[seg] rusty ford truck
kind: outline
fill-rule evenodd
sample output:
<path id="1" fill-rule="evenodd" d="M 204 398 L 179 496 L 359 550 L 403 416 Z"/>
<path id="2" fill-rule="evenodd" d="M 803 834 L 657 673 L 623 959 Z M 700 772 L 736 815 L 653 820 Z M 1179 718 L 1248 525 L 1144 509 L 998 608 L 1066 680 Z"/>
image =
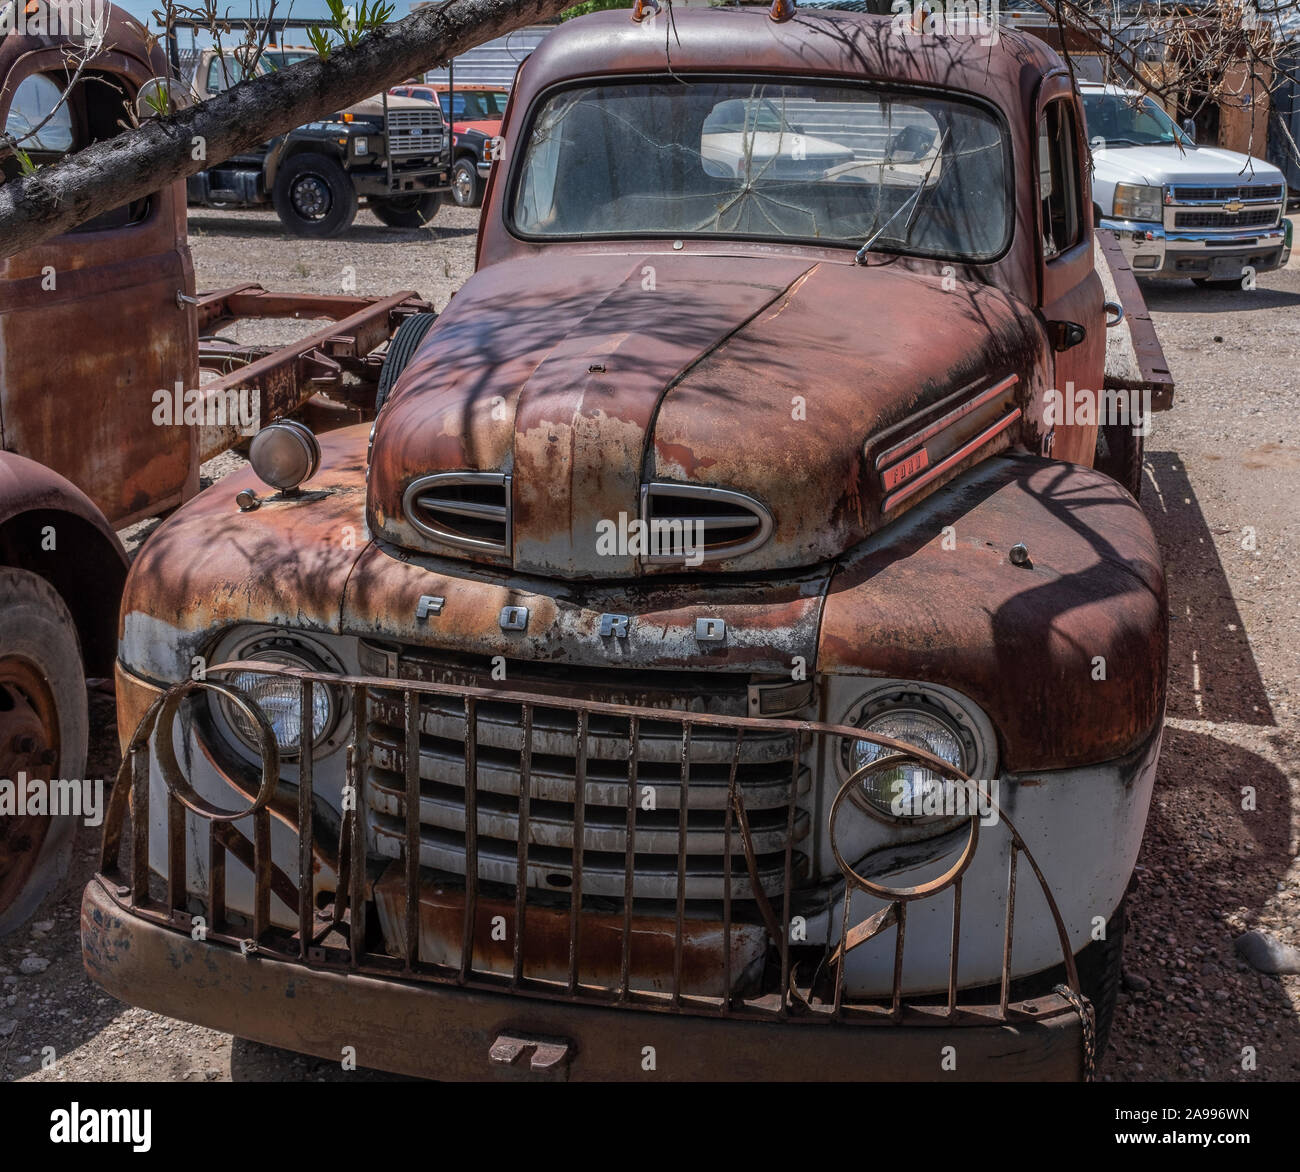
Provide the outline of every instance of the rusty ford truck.
<path id="1" fill-rule="evenodd" d="M 1116 988 L 1127 891 L 1153 788 L 1166 686 L 1166 594 L 1158 546 L 1131 489 L 1099 465 L 1131 470 L 1144 421 L 1113 418 L 1128 394 L 1165 407 L 1171 390 L 1130 271 L 1094 238 L 1082 109 L 1068 72 L 1049 46 L 1024 38 L 900 33 L 887 17 L 797 14 L 776 7 L 680 11 L 666 59 L 664 19 L 646 8 L 581 17 L 553 31 L 519 71 L 483 205 L 476 272 L 437 319 L 412 319 L 393 340 L 377 422 L 321 438 L 277 423 L 260 434 L 250 464 L 173 514 L 138 555 L 124 593 L 116 670 L 124 763 L 107 814 L 100 869 L 82 899 L 83 958 L 93 979 L 122 1000 L 272 1044 L 398 1072 L 456 1079 L 1085 1078 L 1094 1070 Z"/>
<path id="2" fill-rule="evenodd" d="M 112 677 L 117 617 L 128 562 L 115 530 L 174 508 L 200 491 L 200 465 L 263 423 L 308 404 L 319 421 L 363 420 L 377 393 L 382 347 L 404 317 L 428 307 L 408 292 L 385 298 L 283 295 L 250 285 L 197 295 L 187 235 L 184 183 L 178 182 L 80 225 L 75 229 L 0 262 L 0 936 L 27 920 L 66 869 L 85 796 L 88 710 L 84 676 Z M 144 88 L 168 76 L 165 58 L 136 21 L 107 7 L 104 49 L 90 60 L 65 102 L 60 100 L 74 69 L 67 56 L 86 50 L 79 28 L 0 37 L 0 123 L 38 167 L 121 130 Z M 240 344 L 222 332 L 251 318 L 324 319 L 320 327 L 281 348 Z M 5 182 L 20 173 L 13 154 L 2 164 Z"/>

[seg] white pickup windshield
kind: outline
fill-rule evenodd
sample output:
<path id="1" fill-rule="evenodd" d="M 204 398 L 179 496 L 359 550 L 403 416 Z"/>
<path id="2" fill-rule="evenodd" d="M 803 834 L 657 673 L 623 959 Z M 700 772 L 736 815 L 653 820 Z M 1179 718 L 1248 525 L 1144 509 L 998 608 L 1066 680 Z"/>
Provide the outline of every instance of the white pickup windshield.
<path id="1" fill-rule="evenodd" d="M 689 235 L 812 240 L 857 246 L 880 231 L 875 249 L 984 260 L 1002 253 L 1010 236 L 1009 149 L 1001 126 L 992 114 L 973 104 L 919 95 L 806 83 L 778 84 L 730 79 L 603 84 L 565 90 L 544 101 L 533 117 L 512 195 L 513 229 L 532 237 Z"/>

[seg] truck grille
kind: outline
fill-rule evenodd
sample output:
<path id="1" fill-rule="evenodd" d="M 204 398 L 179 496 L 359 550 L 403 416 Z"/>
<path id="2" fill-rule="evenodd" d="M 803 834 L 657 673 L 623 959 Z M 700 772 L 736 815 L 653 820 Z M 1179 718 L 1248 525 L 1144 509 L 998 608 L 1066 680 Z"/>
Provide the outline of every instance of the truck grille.
<path id="1" fill-rule="evenodd" d="M 388 147 L 390 155 L 431 155 L 442 151 L 444 134 L 442 118 L 435 109 L 390 111 L 387 116 Z"/>
<path id="2" fill-rule="evenodd" d="M 195 720 L 205 692 L 228 686 L 209 678 L 177 684 L 143 718 L 119 772 L 105 816 L 99 870 L 102 886 L 127 914 L 190 941 L 196 913 L 207 922 L 206 947 L 339 973 L 519 996 L 518 1007 L 562 1003 L 815 1025 L 1018 1025 L 1086 1011 L 1061 914 L 1028 847 L 1004 814 L 1006 915 L 977 929 L 1004 934 L 999 983 L 969 988 L 959 979 L 958 939 L 973 928 L 961 911 L 961 880 L 976 843 L 972 821 L 967 851 L 926 889 L 887 889 L 889 901 L 856 924 L 864 881 L 842 863 L 842 889 L 798 884 L 809 863 L 796 847 L 808 837 L 805 759 L 822 759 L 846 737 L 876 739 L 856 727 L 738 715 L 750 692 L 745 677 L 728 673 L 584 672 L 516 664 L 507 689 L 454 684 L 451 678 L 483 679 L 483 670 L 378 642 L 360 647 L 360 677 L 266 663 L 227 665 L 213 675 L 248 668 L 298 682 L 304 705 L 319 685 L 348 692 L 360 722 L 350 745 L 342 811 L 317 788 L 310 743 L 300 743 L 298 776 L 281 786 L 273 769 L 227 775 L 228 799 L 215 806 L 197 794 L 174 752 L 163 754 L 177 719 Z M 1048 993 L 1012 976 L 1017 867 L 1022 854 L 1021 888 L 1032 875 L 1055 923 L 1069 985 Z M 951 902 L 946 989 L 904 990 L 908 911 L 941 894 Z M 879 937 L 893 955 L 889 987 L 853 989 L 844 956 Z M 398 854 L 385 864 L 375 857 L 376 828 L 401 829 Z M 803 938 L 790 928 L 825 909 L 825 934 Z M 647 818 L 639 801 L 646 778 L 659 799 Z M 396 782 L 384 762 L 412 767 Z M 572 885 L 555 891 L 551 875 L 571 876 Z M 445 751 L 454 744 L 465 765 L 456 769 Z M 773 855 L 783 858 L 784 882 L 774 876 Z M 1081 1074 L 1089 1077 L 1091 1051 L 1084 1050 Z M 268 754 L 275 744 L 262 712 Z"/>
<path id="3" fill-rule="evenodd" d="M 688 900 L 721 901 L 728 886 L 732 900 L 754 899 L 754 881 L 769 896 L 784 885 L 785 849 L 791 838 L 791 787 L 807 790 L 810 773 L 796 757 L 795 738 L 789 731 L 748 734 L 738 748 L 730 728 L 695 726 L 685 746 L 680 720 L 631 719 L 592 713 L 581 730 L 574 710 L 548 709 L 542 694 L 526 714 L 519 703 L 480 702 L 470 727 L 460 698 L 434 695 L 419 698 L 420 863 L 458 877 L 466 874 L 466 744 L 473 740 L 477 770 L 477 872 L 479 879 L 514 886 L 522 825 L 527 828 L 526 887 L 567 893 L 576 885 L 575 849 L 582 844 L 581 887 L 584 896 L 622 898 L 628 892 L 628 861 L 632 863 L 630 892 L 635 901 L 676 899 L 681 832 L 685 833 L 684 895 Z M 371 814 L 372 850 L 383 858 L 402 858 L 405 838 L 406 713 L 401 696 L 387 691 L 368 693 L 366 715 L 370 762 L 364 799 Z M 742 795 L 757 863 L 755 876 L 749 873 L 739 833 L 726 827 L 734 755 L 735 784 Z M 490 678 L 402 655 L 401 673 L 484 685 Z M 619 685 L 609 679 L 550 679 L 567 693 L 608 700 Z M 664 690 L 650 696 L 653 707 L 688 709 L 698 699 L 689 692 Z M 545 688 L 544 675 L 512 663 L 507 675 L 512 687 Z M 728 689 L 712 676 L 714 693 L 734 692 L 732 707 L 744 712 L 744 678 Z M 807 836 L 807 813 L 801 810 L 793 817 L 793 842 Z M 793 869 L 796 877 L 807 873 L 807 859 L 796 851 Z"/>
<path id="4" fill-rule="evenodd" d="M 1175 228 L 1225 228 L 1270 227 L 1278 220 L 1279 210 L 1274 208 L 1231 213 L 1215 211 L 1177 212 L 1175 216 Z"/>
<path id="5" fill-rule="evenodd" d="M 510 476 L 499 473 L 464 472 L 435 474 L 417 479 L 409 485 L 404 495 L 404 512 L 411 525 L 426 536 L 457 547 L 507 555 L 511 552 Z"/>
<path id="6" fill-rule="evenodd" d="M 1172 198 L 1175 203 L 1191 201 L 1213 201 L 1226 202 L 1233 199 L 1252 200 L 1281 200 L 1283 192 L 1282 185 L 1254 186 L 1241 186 L 1212 187 L 1176 186 L 1171 189 Z"/>

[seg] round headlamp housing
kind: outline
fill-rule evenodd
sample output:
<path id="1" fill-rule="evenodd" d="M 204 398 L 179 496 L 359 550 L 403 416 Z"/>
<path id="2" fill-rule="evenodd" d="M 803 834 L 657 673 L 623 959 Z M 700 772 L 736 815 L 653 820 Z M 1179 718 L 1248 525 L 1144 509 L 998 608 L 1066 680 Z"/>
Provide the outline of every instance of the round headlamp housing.
<path id="1" fill-rule="evenodd" d="M 284 491 L 292 491 L 315 474 L 319 468 L 321 456 L 319 443 L 309 428 L 295 420 L 278 420 L 261 429 L 252 440 L 249 451 L 249 460 L 256 475 L 269 486 Z"/>
<path id="2" fill-rule="evenodd" d="M 343 696 L 328 684 L 311 683 L 309 711 L 304 714 L 302 682 L 297 678 L 249 669 L 223 673 L 222 680 L 243 692 L 264 713 L 271 725 L 282 759 L 297 760 L 301 754 L 303 731 L 308 727 L 313 756 L 323 749 L 332 749 L 331 740 L 340 725 L 343 712 Z M 239 640 L 234 646 L 222 646 L 221 662 L 248 661 L 293 667 L 315 672 L 341 672 L 342 668 L 323 647 L 296 634 L 262 632 Z M 229 733 L 236 747 L 256 755 L 259 750 L 259 731 L 245 713 L 224 697 L 209 692 L 212 716 L 218 728 Z"/>
<path id="3" fill-rule="evenodd" d="M 957 694 L 930 685 L 889 681 L 857 699 L 840 723 L 855 725 L 872 734 L 913 745 L 928 752 L 974 780 L 983 781 L 993 777 L 996 764 L 996 739 L 986 717 Z M 865 773 L 849 796 L 874 817 L 915 825 L 943 821 L 956 821 L 948 806 L 947 773 L 918 761 L 904 761 Z M 841 741 L 838 766 L 842 780 L 866 766 L 896 754 L 894 750 L 871 741 L 845 739 Z"/>

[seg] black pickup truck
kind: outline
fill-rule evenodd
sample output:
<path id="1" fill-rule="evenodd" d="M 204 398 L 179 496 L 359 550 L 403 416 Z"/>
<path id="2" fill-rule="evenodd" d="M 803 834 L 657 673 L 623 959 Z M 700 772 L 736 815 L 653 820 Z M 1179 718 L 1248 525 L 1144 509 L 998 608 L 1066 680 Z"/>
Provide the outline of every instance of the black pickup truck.
<path id="1" fill-rule="evenodd" d="M 304 125 L 195 174 L 187 180 L 188 203 L 218 207 L 245 207 L 271 203 L 285 226 L 295 235 L 319 238 L 337 236 L 351 225 L 362 200 L 384 224 L 394 227 L 419 227 L 434 218 L 450 180 L 450 143 L 445 121 L 437 104 L 381 94 L 318 121 Z M 207 98 L 244 79 L 244 68 L 232 57 L 207 48 L 199 54 L 190 83 L 199 97 Z M 313 49 L 268 50 L 257 63 L 257 74 L 283 67 L 313 53 Z"/>

